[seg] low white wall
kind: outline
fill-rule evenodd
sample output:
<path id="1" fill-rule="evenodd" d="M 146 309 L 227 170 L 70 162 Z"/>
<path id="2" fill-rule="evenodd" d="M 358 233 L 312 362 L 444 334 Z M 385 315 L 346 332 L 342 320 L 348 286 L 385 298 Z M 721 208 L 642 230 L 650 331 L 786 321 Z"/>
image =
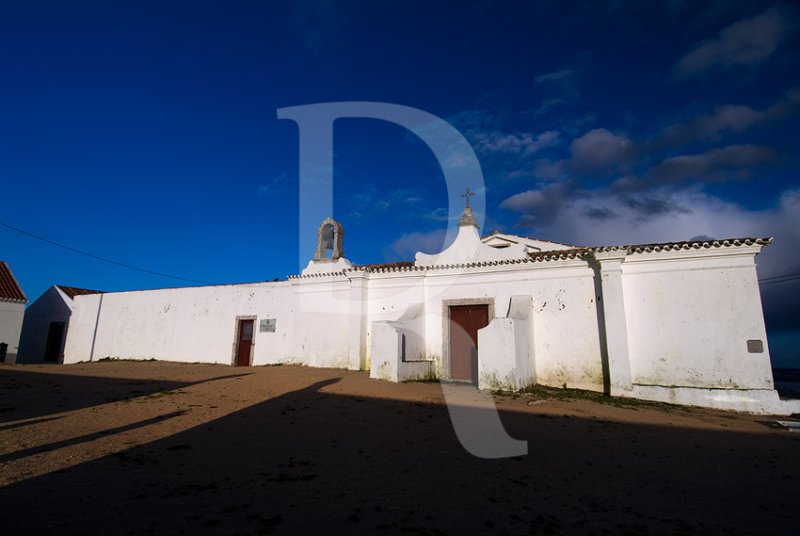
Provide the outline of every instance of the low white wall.
<path id="1" fill-rule="evenodd" d="M 518 322 L 511 318 L 495 318 L 484 328 L 478 331 L 478 346 L 479 350 L 478 369 L 478 385 L 479 389 L 504 390 L 518 390 L 527 386 L 523 374 L 518 369 L 518 343 L 517 331 L 521 327 L 514 325 Z"/>
<path id="2" fill-rule="evenodd" d="M 15 363 L 19 349 L 21 329 L 22 328 L 25 305 L 21 303 L 16 303 L 0 301 L 0 343 L 5 343 L 8 345 L 5 363 Z"/>
<path id="3" fill-rule="evenodd" d="M 408 333 L 397 325 L 403 323 L 387 322 L 372 323 L 370 378 L 396 382 L 412 380 L 426 379 L 432 376 L 435 364 L 431 361 L 421 360 L 410 361 L 403 358 L 403 341 L 404 335 L 408 341 Z"/>
<path id="4" fill-rule="evenodd" d="M 534 384 L 534 357 L 530 351 L 533 347 L 531 323 L 532 311 L 532 300 L 530 296 L 512 296 L 506 318 L 495 318 L 484 328 L 478 331 L 479 364 L 478 385 L 480 389 L 520 390 Z"/>
<path id="5" fill-rule="evenodd" d="M 409 272 L 369 274 L 365 317 L 366 335 L 365 340 L 366 350 L 366 369 L 371 370 L 372 353 L 374 346 L 371 341 L 373 336 L 372 327 L 375 322 L 405 322 L 406 336 L 406 360 L 423 360 L 431 358 L 427 355 L 428 347 L 425 340 L 427 331 L 425 316 L 429 310 L 425 301 L 425 281 L 424 272 Z"/>
<path id="6" fill-rule="evenodd" d="M 137 291 L 75 297 L 75 308 L 68 332 L 64 363 L 103 359 L 107 357 L 130 359 L 157 359 L 183 362 L 232 363 L 235 350 L 237 317 L 255 318 L 255 328 L 252 365 L 298 363 L 314 366 L 348 368 L 348 287 L 346 281 L 333 286 L 329 283 L 297 285 L 291 282 L 282 282 Z M 261 332 L 260 325 L 261 319 L 275 319 L 276 332 Z"/>

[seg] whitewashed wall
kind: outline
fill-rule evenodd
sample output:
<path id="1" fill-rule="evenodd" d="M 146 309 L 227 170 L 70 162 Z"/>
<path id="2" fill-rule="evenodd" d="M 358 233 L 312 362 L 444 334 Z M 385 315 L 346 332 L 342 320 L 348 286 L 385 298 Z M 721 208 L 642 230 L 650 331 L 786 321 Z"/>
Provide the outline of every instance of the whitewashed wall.
<path id="1" fill-rule="evenodd" d="M 530 310 L 485 332 L 479 350 L 480 370 L 493 374 L 492 388 L 520 389 L 533 382 L 545 385 L 603 391 L 609 382 L 615 394 L 684 403 L 760 411 L 777 408 L 753 257 L 760 247 L 741 247 L 685 252 L 636 254 L 614 253 L 597 264 L 590 257 L 480 266 L 373 272 L 317 273 L 283 282 L 115 293 L 77 297 L 67 339 L 65 363 L 108 357 L 220 363 L 233 363 L 237 316 L 257 319 L 253 364 L 297 363 L 315 366 L 369 370 L 372 363 L 391 365 L 391 373 L 377 376 L 400 380 L 433 372 L 446 379 L 449 367 L 449 305 L 488 304 L 490 319 L 508 319 L 511 296 L 525 296 Z M 261 333 L 257 326 L 265 317 L 277 320 L 276 333 Z M 764 353 L 748 353 L 746 340 L 763 340 Z M 399 339 L 406 334 L 406 364 L 401 361 Z M 604 375 L 604 353 L 607 347 L 611 373 Z"/>
<path id="2" fill-rule="evenodd" d="M 73 301 L 55 286 L 52 286 L 25 309 L 24 319 L 20 341 L 20 349 L 17 358 L 17 363 L 40 363 L 44 361 L 50 322 L 65 322 L 65 337 L 69 326 L 69 321 L 71 316 Z"/>
<path id="3" fill-rule="evenodd" d="M 8 344 L 6 359 L 6 363 L 15 363 L 20 343 L 20 336 L 23 320 L 25 305 L 21 303 L 16 303 L 0 301 L 0 341 Z"/>
<path id="4" fill-rule="evenodd" d="M 511 297 L 517 295 L 530 295 L 532 299 L 532 361 L 530 368 L 540 383 L 547 385 L 602 390 L 602 367 L 599 358 L 599 335 L 594 294 L 593 272 L 585 261 L 566 260 L 546 263 L 532 263 L 517 265 L 506 265 L 469 271 L 443 270 L 425 277 L 428 354 L 440 361 L 445 374 L 449 364 L 449 346 L 448 342 L 449 322 L 447 307 L 451 305 L 485 303 L 490 305 L 490 319 L 506 317 Z M 479 348 L 479 360 L 493 359 Z"/>
<path id="5" fill-rule="evenodd" d="M 296 280 L 291 281 L 288 286 L 290 293 L 285 299 L 285 303 L 290 305 L 291 316 L 286 323 L 285 331 L 280 332 L 284 346 L 280 347 L 288 361 L 321 367 L 349 368 L 350 328 L 351 321 L 361 322 L 361 316 L 350 315 L 351 295 L 349 280 L 342 276 L 332 276 L 331 278 Z M 270 362 L 281 362 L 280 358 L 272 356 Z"/>
<path id="6" fill-rule="evenodd" d="M 661 255 L 630 255 L 623 265 L 624 300 L 628 321 L 632 381 L 637 384 L 694 387 L 772 389 L 773 385 L 769 354 L 753 254 L 743 248 L 740 255 L 669 256 Z M 747 340 L 762 340 L 764 353 L 749 353 Z"/>
<path id="7" fill-rule="evenodd" d="M 346 279 L 342 281 L 310 280 L 299 284 L 295 281 L 110 293 L 75 297 L 76 309 L 69 329 L 65 351 L 65 363 L 96 360 L 108 357 L 128 359 L 159 359 L 184 362 L 232 363 L 235 349 L 237 317 L 255 317 L 253 365 L 285 363 L 300 363 L 313 366 L 348 367 L 349 339 L 349 285 Z M 276 319 L 276 332 L 261 332 L 259 327 L 261 319 Z"/>

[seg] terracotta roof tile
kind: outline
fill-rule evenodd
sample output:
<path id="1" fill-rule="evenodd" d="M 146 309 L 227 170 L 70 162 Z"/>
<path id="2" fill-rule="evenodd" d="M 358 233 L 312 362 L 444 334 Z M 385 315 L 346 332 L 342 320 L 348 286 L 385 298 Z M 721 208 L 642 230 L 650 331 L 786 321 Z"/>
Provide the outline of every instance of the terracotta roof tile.
<path id="1" fill-rule="evenodd" d="M 103 293 L 102 291 L 72 287 L 61 285 L 55 285 L 71 299 L 78 295 L 83 295 Z"/>
<path id="2" fill-rule="evenodd" d="M 5 301 L 23 303 L 27 303 L 27 298 L 21 288 L 7 264 L 3 261 L 0 261 L 0 301 Z"/>
<path id="3" fill-rule="evenodd" d="M 375 273 L 453 269 L 554 261 L 586 258 L 598 252 L 615 251 L 621 251 L 631 254 L 699 249 L 740 247 L 755 245 L 766 246 L 772 242 L 772 238 L 734 238 L 730 239 L 675 242 L 618 246 L 580 247 L 562 250 L 530 252 L 525 258 L 461 263 L 448 265 L 417 266 L 411 261 L 393 263 L 356 266 L 350 269 L 336 272 L 288 276 L 290 280 L 342 276 L 350 272 L 359 271 Z"/>
<path id="4" fill-rule="evenodd" d="M 414 261 L 399 261 L 399 262 L 376 264 L 370 264 L 354 266 L 352 270 L 375 271 L 385 271 L 394 269 L 399 268 L 408 268 L 414 266 Z"/>
<path id="5" fill-rule="evenodd" d="M 661 243 L 641 244 L 622 246 L 606 246 L 590 248 L 593 251 L 613 251 L 626 250 L 630 253 L 643 253 L 699 249 L 724 248 L 757 245 L 764 246 L 768 245 L 774 240 L 770 237 L 760 238 L 745 237 L 747 238 L 735 238 L 715 240 L 701 240 Z"/>

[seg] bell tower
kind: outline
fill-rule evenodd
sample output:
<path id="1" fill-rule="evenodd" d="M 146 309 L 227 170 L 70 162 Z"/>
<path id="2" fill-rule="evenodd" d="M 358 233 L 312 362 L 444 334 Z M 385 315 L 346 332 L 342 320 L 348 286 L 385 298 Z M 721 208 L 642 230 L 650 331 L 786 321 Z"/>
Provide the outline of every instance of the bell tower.
<path id="1" fill-rule="evenodd" d="M 335 261 L 340 258 L 344 257 L 343 245 L 344 233 L 342 225 L 328 216 L 321 224 L 318 229 L 317 247 L 315 252 L 314 261 L 327 261 L 325 260 Z"/>

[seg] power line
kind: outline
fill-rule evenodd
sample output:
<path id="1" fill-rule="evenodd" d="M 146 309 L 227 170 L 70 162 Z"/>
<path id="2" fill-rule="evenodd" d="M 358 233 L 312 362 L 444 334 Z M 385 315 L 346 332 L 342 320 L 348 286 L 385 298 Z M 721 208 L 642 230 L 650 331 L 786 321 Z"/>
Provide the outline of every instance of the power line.
<path id="1" fill-rule="evenodd" d="M 47 243 L 81 255 L 129 269 L 161 277 L 188 282 L 203 284 L 214 284 L 207 281 L 197 280 L 175 276 L 138 267 L 110 259 L 71 247 L 10 225 L 0 221 L 0 225 L 21 234 Z M 757 281 L 762 284 L 781 283 L 800 279 L 800 272 L 788 274 L 761 279 Z"/>
<path id="2" fill-rule="evenodd" d="M 138 267 L 110 259 L 84 251 L 62 244 L 46 238 L 2 222 L 0 222 L 0 226 L 7 228 L 21 234 L 47 243 L 81 255 L 129 269 L 166 278 L 188 282 L 203 284 L 214 284 L 209 282 L 185 278 L 162 273 Z"/>
<path id="3" fill-rule="evenodd" d="M 770 278 L 759 279 L 759 283 L 765 284 L 778 283 L 786 282 L 795 280 L 800 279 L 800 272 L 797 273 L 787 274 L 779 276 L 769 277 Z"/>

